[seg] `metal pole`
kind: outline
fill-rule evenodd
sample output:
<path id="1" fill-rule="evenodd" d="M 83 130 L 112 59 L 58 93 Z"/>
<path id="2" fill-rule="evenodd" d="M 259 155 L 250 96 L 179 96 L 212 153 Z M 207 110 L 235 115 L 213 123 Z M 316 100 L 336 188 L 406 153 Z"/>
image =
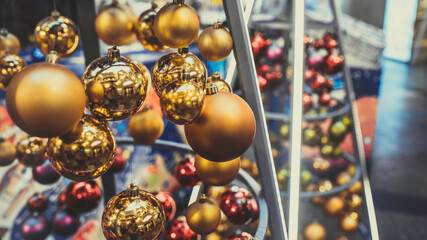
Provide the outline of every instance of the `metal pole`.
<path id="1" fill-rule="evenodd" d="M 267 202 L 269 211 L 269 223 L 272 239 L 277 240 L 283 240 L 287 239 L 285 222 L 282 204 L 277 180 L 275 167 L 272 155 L 263 106 L 256 75 L 255 66 L 251 49 L 250 40 L 247 26 L 244 20 L 243 13 L 243 8 L 241 0 L 223 0 L 224 8 L 234 42 L 234 52 L 237 64 L 241 88 L 246 100 L 251 107 L 255 116 L 257 127 L 253 146 L 255 153 L 257 165 L 259 169 L 261 182 L 262 186 L 262 190 Z"/>

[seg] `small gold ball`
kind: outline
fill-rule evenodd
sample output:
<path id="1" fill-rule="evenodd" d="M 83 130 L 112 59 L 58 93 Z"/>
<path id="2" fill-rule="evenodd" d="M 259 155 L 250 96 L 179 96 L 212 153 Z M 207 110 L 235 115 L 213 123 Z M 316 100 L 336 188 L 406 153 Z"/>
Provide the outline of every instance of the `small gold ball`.
<path id="1" fill-rule="evenodd" d="M 231 36 L 228 31 L 221 27 L 215 27 L 218 25 L 214 25 L 205 29 L 201 34 L 198 41 L 198 46 L 200 53 L 203 57 L 209 61 L 212 61 L 216 62 L 221 61 L 227 58 L 233 48 L 233 41 Z"/>
<path id="2" fill-rule="evenodd" d="M 0 166 L 6 166 L 12 163 L 14 160 L 15 159 L 17 150 L 16 149 L 14 145 L 9 141 L 1 141 L 0 144 Z"/>
<path id="3" fill-rule="evenodd" d="M 45 141 L 41 138 L 35 137 L 29 137 L 25 139 L 24 139 L 19 142 L 18 143 L 16 147 L 16 155 L 18 159 L 18 161 L 26 166 L 32 167 L 37 166 L 43 163 L 46 159 L 46 155 L 47 145 Z"/>
<path id="4" fill-rule="evenodd" d="M 6 88 L 9 84 L 12 78 L 26 66 L 25 62 L 19 57 L 17 55 L 11 54 L 7 54 L 0 58 L 0 89 L 6 89 Z"/>
<path id="5" fill-rule="evenodd" d="M 144 144 L 148 145 L 154 143 L 162 134 L 164 129 L 164 125 L 163 120 L 155 111 L 148 108 L 138 112 L 130 118 L 128 126 L 129 133 L 137 143 Z"/>
<path id="6" fill-rule="evenodd" d="M 218 162 L 210 161 L 196 154 L 195 161 L 195 166 L 197 173 L 199 177 L 205 184 L 215 186 L 223 186 L 228 184 L 236 178 L 238 174 L 240 167 L 240 157 L 235 159 L 223 162 Z"/>
<path id="7" fill-rule="evenodd" d="M 186 215 L 187 222 L 191 230 L 198 234 L 202 234 L 205 235 L 214 232 L 220 224 L 221 217 L 221 213 L 220 209 L 217 205 L 212 203 L 203 193 L 197 202 L 195 202 L 190 205 L 187 210 Z"/>
<path id="8" fill-rule="evenodd" d="M 305 226 L 303 233 L 304 240 L 326 240 L 327 234 L 325 227 L 321 224 L 316 222 L 314 222 Z"/>
<path id="9" fill-rule="evenodd" d="M 160 52 L 164 51 L 168 49 L 168 47 L 160 42 L 155 34 L 154 29 L 154 20 L 157 14 L 156 10 L 152 8 L 150 9 L 145 11 L 139 16 L 138 21 L 136 25 L 136 32 L 138 40 L 143 46 L 147 50 L 156 52 Z"/>
<path id="10" fill-rule="evenodd" d="M 19 40 L 14 34 L 10 33 L 5 29 L 1 29 L 0 32 L 0 56 L 2 56 L 8 54 L 12 54 L 16 55 L 19 53 L 21 45 Z"/>

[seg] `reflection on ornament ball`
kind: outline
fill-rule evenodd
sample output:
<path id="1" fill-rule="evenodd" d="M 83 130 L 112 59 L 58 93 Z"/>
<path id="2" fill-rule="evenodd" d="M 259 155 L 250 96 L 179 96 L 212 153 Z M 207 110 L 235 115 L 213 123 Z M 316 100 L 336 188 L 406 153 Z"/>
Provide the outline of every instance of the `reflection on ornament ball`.
<path id="1" fill-rule="evenodd" d="M 205 66 L 199 58 L 193 54 L 188 52 L 188 47 L 185 47 L 178 50 L 167 53 L 157 60 L 153 68 L 152 73 L 152 84 L 158 96 L 160 97 L 164 89 L 168 84 L 172 82 L 180 79 L 183 72 L 190 74 L 190 80 L 196 83 L 204 90 L 206 82 L 207 75 L 207 71 Z"/>
<path id="2" fill-rule="evenodd" d="M 91 113 L 104 120 L 122 120 L 134 114 L 140 107 L 145 99 L 148 91 L 149 79 L 145 78 L 144 73 L 134 62 L 127 58 L 120 56 L 120 51 L 115 47 L 108 49 L 108 56 L 100 57 L 89 64 L 83 74 L 82 79 L 87 95 L 87 107 Z"/>
<path id="3" fill-rule="evenodd" d="M 67 237 L 72 235 L 76 232 L 80 225 L 79 217 L 78 215 L 68 211 L 66 209 L 62 208 L 57 211 L 54 215 L 52 219 L 52 229 L 54 233 L 60 236 Z"/>
<path id="4" fill-rule="evenodd" d="M 200 180 L 197 174 L 196 169 L 194 163 L 194 159 L 187 158 L 183 158 L 177 165 L 175 169 L 175 177 L 180 184 L 186 187 L 192 187 L 200 182 Z"/>
<path id="5" fill-rule="evenodd" d="M 187 222 L 190 228 L 196 233 L 205 235 L 214 232 L 217 228 L 220 222 L 221 216 L 221 212 L 218 206 L 210 201 L 203 193 L 197 201 L 188 206 L 187 210 L 186 215 Z"/>
<path id="6" fill-rule="evenodd" d="M 6 166 L 12 163 L 14 160 L 16 156 L 16 152 L 17 152 L 15 147 L 10 141 L 6 141 L 2 139 L 0 139 L 0 166 Z"/>
<path id="7" fill-rule="evenodd" d="M 197 15 L 193 9 L 184 3 L 184 0 L 176 0 L 172 3 L 167 4 L 160 9 L 155 18 L 154 23 L 154 30 L 155 34 L 160 42 L 169 47 L 174 48 L 181 48 L 190 45 L 197 37 L 199 30 L 199 19 Z"/>
<path id="8" fill-rule="evenodd" d="M 20 49 L 20 42 L 18 38 L 13 34 L 8 32 L 8 30 L 4 28 L 3 27 L 0 31 L 0 56 L 2 56 L 8 54 L 13 54 L 15 55 L 19 53 Z"/>
<path id="9" fill-rule="evenodd" d="M 129 133 L 137 143 L 144 144 L 148 145 L 153 143 L 162 135 L 164 128 L 163 118 L 153 110 L 149 108 L 144 108 L 131 117 L 128 126 Z"/>
<path id="10" fill-rule="evenodd" d="M 322 224 L 315 222 L 313 222 L 306 225 L 303 230 L 303 234 L 304 240 L 326 240 L 327 236 L 327 232 L 325 228 Z"/>
<path id="11" fill-rule="evenodd" d="M 223 193 L 221 197 L 220 204 L 221 209 L 227 217 L 230 222 L 237 225 L 241 225 L 246 223 L 251 219 L 253 215 L 253 211 L 251 202 L 252 196 L 251 192 L 243 188 L 240 188 L 236 186 L 233 186 Z"/>
<path id="12" fill-rule="evenodd" d="M 117 194 L 109 200 L 102 214 L 102 229 L 105 237 L 110 240 L 133 239 L 159 239 L 165 229 L 166 217 L 163 208 L 159 201 L 150 193 L 140 190 L 138 186 L 131 183 L 128 189 Z"/>
<path id="13" fill-rule="evenodd" d="M 179 216 L 171 222 L 166 230 L 165 235 L 165 240 L 176 240 L 180 239 L 191 240 L 197 240 L 197 234 L 191 230 L 187 223 L 185 216 Z"/>
<path id="14" fill-rule="evenodd" d="M 228 184 L 236 178 L 238 174 L 240 167 L 240 157 L 235 159 L 223 162 L 218 162 L 210 161 L 196 154 L 195 161 L 195 165 L 198 177 L 207 185 L 218 186 L 223 186 Z"/>
<path id="15" fill-rule="evenodd" d="M 47 147 L 46 143 L 42 138 L 34 137 L 28 137 L 28 138 L 21 140 L 16 146 L 16 151 L 17 151 L 16 155 L 20 163 L 31 167 L 37 166 L 45 162 L 46 158 L 46 153 Z"/>
<path id="16" fill-rule="evenodd" d="M 119 1 L 114 0 L 113 3 L 102 8 L 99 12 L 95 20 L 95 30 L 99 38 L 106 43 L 110 45 L 114 45 L 118 46 L 127 45 L 131 43 L 136 39 L 136 35 L 134 31 L 137 22 L 137 18 L 130 7 L 126 5 L 120 4 L 119 5 Z"/>
<path id="17" fill-rule="evenodd" d="M 213 73 L 212 76 L 207 78 L 207 83 L 211 83 L 215 85 L 217 87 L 218 91 L 221 91 L 232 92 L 232 90 L 230 86 L 225 80 L 221 78 L 220 74 L 216 72 L 217 73 Z M 205 90 L 206 92 L 206 89 Z"/>
<path id="18" fill-rule="evenodd" d="M 233 40 L 230 34 L 227 30 L 222 27 L 222 23 L 220 21 L 216 21 L 213 26 L 206 28 L 201 34 L 198 40 L 198 46 L 200 53 L 203 57 L 209 61 L 213 61 L 216 62 L 221 61 L 227 58 L 233 48 Z"/>
<path id="19" fill-rule="evenodd" d="M 80 131 L 74 141 L 67 143 L 63 141 L 60 137 L 50 138 L 48 144 L 48 153 L 49 159 L 53 167 L 63 176 L 72 180 L 79 181 L 86 181 L 98 177 L 107 171 L 113 163 L 116 145 L 114 136 L 109 126 L 104 122 L 90 115 L 85 115 L 79 124 L 82 126 L 82 131 Z"/>
<path id="20" fill-rule="evenodd" d="M 21 225 L 20 234 L 21 232 L 21 237 L 25 240 L 44 239 L 49 235 L 50 231 L 50 225 L 48 221 L 44 216 L 39 216 L 31 215 L 23 221 Z"/>
<path id="21" fill-rule="evenodd" d="M 52 50 L 56 51 L 58 55 L 62 58 L 67 57 L 71 55 L 77 50 L 79 43 L 79 39 L 78 30 L 75 24 L 69 19 L 63 16 L 61 16 L 59 12 L 55 10 L 51 14 L 51 16 L 45 18 L 40 21 L 37 25 L 34 33 L 36 42 L 41 52 L 46 55 Z"/>
<path id="22" fill-rule="evenodd" d="M 19 57 L 17 55 L 9 54 L 0 58 L 0 89 L 6 89 L 10 82 L 13 77 L 26 66 L 25 62 Z"/>
<path id="23" fill-rule="evenodd" d="M 100 201 L 101 197 L 101 191 L 99 187 L 95 181 L 91 180 L 86 182 L 73 182 L 69 184 L 66 190 L 66 204 L 68 209 L 73 211 L 77 213 L 81 213 L 90 211 L 97 207 Z"/>
<path id="24" fill-rule="evenodd" d="M 138 21 L 135 28 L 138 40 L 142 44 L 144 48 L 150 51 L 159 52 L 165 51 L 169 48 L 160 42 L 155 34 L 154 29 L 154 20 L 157 14 L 156 8 L 157 6 L 153 1 L 152 8 L 145 11 L 139 16 Z"/>
<path id="25" fill-rule="evenodd" d="M 169 221 L 173 219 L 175 215 L 177 206 L 176 207 L 176 203 L 173 197 L 169 194 L 165 192 L 158 192 L 153 194 L 155 195 L 155 196 L 158 201 L 162 204 L 165 214 L 167 220 Z"/>

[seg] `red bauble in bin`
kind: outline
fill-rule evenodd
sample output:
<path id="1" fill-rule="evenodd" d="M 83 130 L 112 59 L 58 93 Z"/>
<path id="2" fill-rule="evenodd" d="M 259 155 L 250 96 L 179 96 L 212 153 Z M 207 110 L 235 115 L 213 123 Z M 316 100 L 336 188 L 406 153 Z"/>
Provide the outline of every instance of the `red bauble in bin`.
<path id="1" fill-rule="evenodd" d="M 197 240 L 197 234 L 191 230 L 187 223 L 185 216 L 179 216 L 170 223 L 166 230 L 165 235 L 165 240 Z"/>
<path id="2" fill-rule="evenodd" d="M 45 211 L 47 207 L 48 203 L 47 199 L 40 193 L 34 193 L 27 201 L 27 202 L 26 206 L 29 211 L 35 213 L 41 213 Z"/>
<path id="3" fill-rule="evenodd" d="M 304 36 L 305 51 L 307 51 L 309 47 L 312 42 L 312 38 L 307 35 Z"/>
<path id="4" fill-rule="evenodd" d="M 313 105 L 312 96 L 308 93 L 303 93 L 302 102 L 303 100 L 303 106 L 304 112 L 305 112 L 309 111 L 312 107 Z"/>
<path id="5" fill-rule="evenodd" d="M 60 236 L 67 237 L 72 235 L 76 232 L 80 225 L 79 216 L 76 214 L 66 211 L 66 209 L 59 209 L 54 215 L 52 219 L 52 229 L 54 233 Z"/>
<path id="6" fill-rule="evenodd" d="M 331 39 L 325 42 L 325 47 L 328 51 L 332 52 L 338 45 L 338 43 L 335 39 Z"/>
<path id="7" fill-rule="evenodd" d="M 328 41 L 332 39 L 336 39 L 335 38 L 334 34 L 330 33 L 325 33 L 323 37 L 324 42 L 325 41 Z"/>
<path id="8" fill-rule="evenodd" d="M 122 152 L 122 148 L 117 148 L 116 153 L 114 159 L 114 161 L 109 170 L 110 171 L 114 173 L 120 172 L 125 168 L 127 160 L 123 157 Z"/>
<path id="9" fill-rule="evenodd" d="M 323 69 L 325 62 L 325 57 L 326 55 L 319 51 L 315 52 L 314 52 L 308 56 L 307 55 L 306 62 L 308 68 L 312 69 L 319 70 Z"/>
<path id="10" fill-rule="evenodd" d="M 284 58 L 283 49 L 278 46 L 277 44 L 271 44 L 268 48 L 266 54 L 268 60 L 272 62 L 279 63 L 281 63 L 282 62 Z"/>
<path id="11" fill-rule="evenodd" d="M 246 232 L 242 232 L 238 234 L 237 233 L 233 233 L 228 236 L 227 236 L 226 240 L 252 240 L 253 238 L 254 237 L 250 234 Z"/>
<path id="12" fill-rule="evenodd" d="M 304 76 L 304 80 L 308 83 L 312 82 L 316 77 L 317 75 L 317 71 L 313 69 L 309 69 L 305 71 Z"/>
<path id="13" fill-rule="evenodd" d="M 341 71 L 343 67 L 344 56 L 332 53 L 327 57 L 325 61 L 324 72 L 328 74 L 335 74 Z"/>
<path id="14" fill-rule="evenodd" d="M 73 182 L 67 187 L 66 192 L 66 204 L 68 209 L 78 213 L 88 212 L 96 208 L 100 202 L 101 196 L 101 191 L 99 187 L 95 181 L 91 180 L 86 182 Z"/>
<path id="15" fill-rule="evenodd" d="M 263 63 L 262 64 L 258 64 L 256 67 L 256 71 L 258 75 L 264 76 L 267 73 L 271 71 L 271 67 L 267 64 Z"/>
<path id="16" fill-rule="evenodd" d="M 329 79 L 322 75 L 318 73 L 316 77 L 313 81 L 309 83 L 310 88 L 316 93 L 321 94 L 324 92 L 330 92 L 332 89 L 332 85 L 333 83 L 331 79 Z"/>
<path id="17" fill-rule="evenodd" d="M 261 75 L 257 75 L 258 84 L 261 92 L 262 92 L 266 91 L 269 87 L 267 83 L 268 83 L 266 79 L 262 76 Z"/>
<path id="18" fill-rule="evenodd" d="M 247 189 L 236 187 L 238 186 L 234 186 L 229 188 L 221 195 L 220 202 L 220 207 L 223 212 L 227 217 L 232 224 L 241 225 L 247 223 L 251 218 L 253 214 L 253 210 L 251 204 L 252 195 Z"/>
<path id="19" fill-rule="evenodd" d="M 331 97 L 329 93 L 325 92 L 321 94 L 319 98 L 319 104 L 325 106 L 329 106 L 329 105 L 331 101 Z"/>
<path id="20" fill-rule="evenodd" d="M 51 184 L 55 182 L 59 179 L 61 175 L 57 172 L 55 170 L 51 165 L 49 161 L 46 161 L 46 162 L 41 165 L 40 165 L 33 167 L 32 171 L 34 180 L 42 184 Z"/>
<path id="21" fill-rule="evenodd" d="M 178 182 L 183 186 L 187 187 L 191 187 L 199 183 L 200 181 L 199 177 L 198 177 L 194 163 L 194 159 L 186 158 L 180 161 L 177 165 L 175 169 L 175 176 Z"/>
<path id="22" fill-rule="evenodd" d="M 271 44 L 271 40 L 269 39 L 264 38 L 262 33 L 256 32 L 253 37 L 251 41 L 251 43 L 254 59 L 256 60 L 258 59 L 265 54 L 268 48 Z"/>
<path id="23" fill-rule="evenodd" d="M 48 221 L 45 217 L 41 216 L 30 215 L 30 216 L 23 221 L 21 225 L 20 237 L 25 240 L 44 239 L 49 235 L 50 231 L 50 225 Z"/>
<path id="24" fill-rule="evenodd" d="M 268 88 L 273 88 L 279 85 L 281 81 L 283 75 L 282 74 L 280 71 L 272 71 L 274 72 L 267 73 L 265 76 L 265 78 L 267 81 Z"/>
<path id="25" fill-rule="evenodd" d="M 313 45 L 316 50 L 318 50 L 325 47 L 325 41 L 322 39 L 318 39 L 314 41 Z"/>
<path id="26" fill-rule="evenodd" d="M 162 204 L 166 217 L 169 221 L 173 219 L 175 215 L 176 211 L 176 203 L 172 196 L 165 192 L 159 191 L 161 192 L 154 193 L 154 194 L 158 201 Z"/>

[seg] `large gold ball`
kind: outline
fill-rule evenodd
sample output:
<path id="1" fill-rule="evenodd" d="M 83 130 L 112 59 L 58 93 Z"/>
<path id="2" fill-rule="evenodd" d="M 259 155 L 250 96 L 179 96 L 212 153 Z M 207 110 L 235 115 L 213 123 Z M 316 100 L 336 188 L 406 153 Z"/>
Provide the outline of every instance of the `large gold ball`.
<path id="1" fill-rule="evenodd" d="M 157 14 L 157 10 L 156 12 L 154 7 L 150 9 L 145 11 L 139 16 L 138 21 L 135 28 L 138 41 L 142 44 L 144 48 L 150 51 L 159 52 L 165 51 L 169 48 L 160 42 L 155 34 L 154 29 L 154 20 Z"/>
<path id="2" fill-rule="evenodd" d="M 183 48 L 178 51 L 174 51 L 167 53 L 160 58 L 158 60 L 155 64 L 152 71 L 152 84 L 155 90 L 157 95 L 160 97 L 165 87 L 172 82 L 179 80 L 181 76 L 184 71 L 190 74 L 190 80 L 197 83 L 203 90 L 206 84 L 207 72 L 206 68 L 202 61 L 198 57 L 193 54 L 188 52 L 188 48 Z"/>
<path id="3" fill-rule="evenodd" d="M 12 78 L 27 65 L 25 63 L 22 59 L 16 55 L 12 54 L 8 54 L 1 57 L 0 58 L 0 87 L 1 89 L 5 89 L 9 84 Z"/>
<path id="4" fill-rule="evenodd" d="M 325 227 L 321 224 L 316 222 L 314 222 L 305 226 L 303 233 L 304 240 L 326 240 L 327 234 Z"/>
<path id="5" fill-rule="evenodd" d="M 232 38 L 230 34 L 227 30 L 222 27 L 220 22 L 216 22 L 213 26 L 206 28 L 201 34 L 198 41 L 198 46 L 200 53 L 203 57 L 209 61 L 213 61 L 216 62 L 221 61 L 227 58 L 233 48 L 233 42 Z"/>
<path id="6" fill-rule="evenodd" d="M 138 112 L 130 118 L 128 126 L 129 133 L 137 143 L 144 144 L 148 145 L 154 143 L 162 134 L 164 129 L 164 125 L 163 120 L 155 111 L 148 108 Z"/>
<path id="7" fill-rule="evenodd" d="M 137 17 L 129 6 L 120 4 L 113 2 L 113 3 L 102 8 L 98 14 L 95 20 L 95 30 L 100 39 L 106 43 L 110 45 L 114 45 L 118 46 L 127 45 L 131 43 L 136 39 L 136 35 L 134 29 L 137 22 Z"/>
<path id="8" fill-rule="evenodd" d="M 150 240 L 159 239 L 165 229 L 166 217 L 162 205 L 151 193 L 141 190 L 136 185 L 131 184 L 128 189 L 117 194 L 108 201 L 103 212 L 101 222 L 104 235 L 108 240 L 116 240 L 131 239 Z"/>
<path id="9" fill-rule="evenodd" d="M 167 119 L 172 122 L 179 125 L 186 124 L 193 122 L 202 110 L 205 98 L 205 94 L 203 90 L 197 83 L 190 81 L 178 81 L 180 80 L 172 82 L 165 87 L 161 96 L 160 103 L 162 112 Z"/>
<path id="10" fill-rule="evenodd" d="M 214 232 L 220 224 L 221 216 L 221 212 L 219 207 L 208 200 L 204 194 L 202 194 L 199 199 L 190 205 L 187 210 L 186 215 L 187 222 L 191 230 L 198 234 L 202 234 L 205 235 Z"/>
<path id="11" fill-rule="evenodd" d="M 75 74 L 65 67 L 58 64 L 45 62 L 30 65 L 15 75 L 8 87 L 6 97 L 7 110 L 14 123 L 23 130 L 31 135 L 41 137 L 54 137 L 63 135 L 71 130 L 80 120 L 84 111 L 86 98 L 83 86 Z"/>
<path id="12" fill-rule="evenodd" d="M 58 11 L 53 11 L 51 16 L 45 18 L 40 21 L 37 25 L 34 32 L 35 38 L 37 45 L 42 53 L 46 56 L 49 52 L 53 50 L 57 52 L 58 56 L 62 58 L 67 57 L 71 55 L 77 50 L 79 43 L 79 39 L 78 30 L 74 22 L 69 19 L 65 17 L 60 15 Z"/>
<path id="13" fill-rule="evenodd" d="M 14 160 L 16 156 L 16 151 L 17 153 L 15 146 L 9 141 L 0 141 L 0 166 L 6 166 L 12 163 Z"/>
<path id="14" fill-rule="evenodd" d="M 197 173 L 199 177 L 206 185 L 219 186 L 223 186 L 228 184 L 236 178 L 238 174 L 240 167 L 240 157 L 235 159 L 224 162 L 218 162 L 210 161 L 196 154 L 195 161 L 195 166 Z"/>
<path id="15" fill-rule="evenodd" d="M 82 77 L 82 81 L 88 97 L 87 102 L 87 107 L 91 113 L 104 120 L 123 120 L 134 114 L 140 107 L 145 99 L 148 91 L 149 80 L 145 78 L 144 73 L 134 62 L 127 58 L 120 56 L 119 50 L 114 47 L 109 50 L 108 56 L 98 58 L 88 65 Z"/>
<path id="16" fill-rule="evenodd" d="M 160 42 L 169 47 L 174 48 L 181 48 L 190 45 L 197 37 L 200 23 L 197 15 L 193 9 L 187 5 L 182 3 L 169 3 L 161 8 L 157 14 L 154 21 L 154 30 L 155 34 Z"/>
<path id="17" fill-rule="evenodd" d="M 82 125 L 82 131 L 78 131 L 79 134 L 74 141 L 67 143 L 59 137 L 50 138 L 48 142 L 48 154 L 52 167 L 63 176 L 72 180 L 79 181 L 85 181 L 93 179 L 105 173 L 110 167 L 114 160 L 115 149 L 116 145 L 114 136 L 109 126 L 104 122 L 90 115 L 85 115 L 79 124 Z"/>
<path id="18" fill-rule="evenodd" d="M 18 143 L 16 147 L 16 155 L 20 163 L 25 165 L 26 166 L 32 167 L 37 166 L 45 162 L 46 158 L 46 153 L 47 147 L 46 143 L 42 138 L 34 137 L 29 137 L 25 139 L 24 139 L 19 142 Z"/>
<path id="19" fill-rule="evenodd" d="M 225 92 L 219 92 L 205 97 L 205 106 L 199 117 L 192 123 L 185 126 L 185 134 L 189 144 L 197 154 L 212 161 L 226 161 L 237 158 L 245 152 L 251 144 L 255 134 L 256 125 L 254 116 L 252 111 L 248 104 L 241 98 L 233 93 Z"/>
<path id="20" fill-rule="evenodd" d="M 20 49 L 20 42 L 18 38 L 13 34 L 8 32 L 7 30 L 3 28 L 3 29 L 0 30 L 0 56 L 1 56 L 8 54 L 12 54 L 16 55 L 19 53 Z"/>

